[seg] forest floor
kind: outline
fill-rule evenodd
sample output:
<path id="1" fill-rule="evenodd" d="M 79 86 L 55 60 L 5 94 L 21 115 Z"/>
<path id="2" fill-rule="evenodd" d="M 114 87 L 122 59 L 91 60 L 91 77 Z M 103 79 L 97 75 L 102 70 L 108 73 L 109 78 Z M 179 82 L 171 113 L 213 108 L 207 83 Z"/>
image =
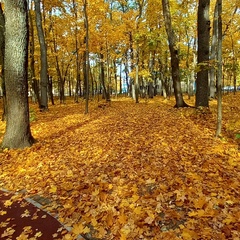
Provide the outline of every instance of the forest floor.
<path id="1" fill-rule="evenodd" d="M 90 114 L 84 115 L 84 102 L 77 104 L 70 100 L 64 105 L 57 104 L 49 107 L 49 112 L 39 112 L 36 105 L 30 104 L 31 116 L 31 131 L 37 141 L 32 147 L 21 150 L 5 150 L 0 153 L 0 187 L 13 192 L 22 191 L 27 198 L 35 195 L 50 199 L 47 210 L 58 215 L 59 221 L 72 229 L 63 239 L 76 239 L 79 233 L 87 239 L 134 239 L 172 239 L 240 239 L 240 155 L 238 143 L 240 132 L 240 95 L 224 95 L 223 108 L 223 129 L 221 138 L 215 138 L 217 101 L 210 101 L 210 111 L 189 108 L 179 109 L 173 108 L 175 99 L 168 100 L 158 97 L 141 101 L 137 105 L 129 98 L 112 99 L 109 105 L 90 100 Z M 0 122 L 0 142 L 4 133 L 5 123 Z M 188 104 L 194 105 L 194 99 L 186 100 Z"/>

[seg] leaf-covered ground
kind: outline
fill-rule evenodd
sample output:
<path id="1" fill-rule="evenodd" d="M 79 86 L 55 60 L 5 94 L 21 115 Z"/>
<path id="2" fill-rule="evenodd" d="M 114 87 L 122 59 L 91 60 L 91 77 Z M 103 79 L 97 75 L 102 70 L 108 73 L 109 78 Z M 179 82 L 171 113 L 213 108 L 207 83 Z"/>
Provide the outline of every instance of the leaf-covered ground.
<path id="1" fill-rule="evenodd" d="M 13 191 L 26 190 L 27 195 L 37 195 L 52 199 L 47 210 L 57 213 L 61 222 L 73 228 L 65 239 L 75 239 L 79 233 L 90 239 L 187 239 L 240 239 L 240 154 L 237 141 L 233 138 L 240 132 L 239 109 L 239 96 L 229 95 L 224 97 L 224 113 L 222 138 L 214 138 L 216 121 L 216 101 L 211 102 L 210 112 L 197 111 L 193 108 L 173 109 L 174 100 L 167 101 L 160 98 L 145 100 L 136 105 L 130 98 L 121 98 L 112 101 L 110 105 L 100 105 L 93 100 L 90 104 L 90 114 L 84 115 L 84 104 L 75 104 L 70 101 L 65 105 L 50 106 L 50 112 L 39 113 L 36 106 L 31 105 L 31 126 L 32 132 L 37 141 L 32 147 L 22 150 L 4 150 L 0 155 L 0 187 Z M 0 140 L 2 140 L 5 124 L 0 122 Z M 193 104 L 192 100 L 187 103 Z"/>

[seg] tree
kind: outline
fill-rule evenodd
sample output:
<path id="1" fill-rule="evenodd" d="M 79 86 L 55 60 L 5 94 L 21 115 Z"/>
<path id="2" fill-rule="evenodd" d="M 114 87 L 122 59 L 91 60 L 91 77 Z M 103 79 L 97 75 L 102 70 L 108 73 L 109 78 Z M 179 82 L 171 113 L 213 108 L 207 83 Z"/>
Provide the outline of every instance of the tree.
<path id="1" fill-rule="evenodd" d="M 179 59 L 177 46 L 176 41 L 176 37 L 174 32 L 172 28 L 171 17 L 170 12 L 169 1 L 167 0 L 162 0 L 163 12 L 165 22 L 165 26 L 168 37 L 169 47 L 170 52 L 171 56 L 172 79 L 173 81 L 174 92 L 176 103 L 175 107 L 176 106 L 177 108 L 182 107 L 184 107 L 189 106 L 184 102 L 181 87 L 180 75 L 179 66 Z"/>
<path id="2" fill-rule="evenodd" d="M 35 61 L 35 45 L 34 32 L 35 34 L 34 28 L 33 13 L 32 9 L 33 5 L 33 1 L 31 4 L 31 7 L 29 11 L 29 24 L 30 28 L 29 33 L 29 55 L 30 61 L 29 59 L 30 75 L 31 79 L 30 82 L 32 89 L 32 91 L 31 92 L 33 101 L 35 102 L 37 101 L 38 103 L 39 109 L 41 105 L 41 101 L 39 93 L 39 82 L 36 78 L 35 67 L 36 66 Z"/>
<path id="3" fill-rule="evenodd" d="M 218 39 L 217 37 L 218 42 L 217 47 L 218 47 L 217 58 L 217 95 L 218 99 L 217 110 L 217 125 L 216 136 L 218 136 L 221 134 L 222 124 L 222 15 L 222 0 L 218 0 L 216 1 L 217 9 L 218 28 Z"/>
<path id="4" fill-rule="evenodd" d="M 210 52 L 210 58 L 211 68 L 209 72 L 210 81 L 209 96 L 210 98 L 214 98 L 215 97 L 216 87 L 216 80 L 215 82 L 216 75 L 216 71 L 215 64 L 217 52 L 217 46 L 218 40 L 217 42 L 218 24 L 218 19 L 217 13 L 218 15 L 218 9 L 217 4 L 215 4 L 212 30 L 212 36 Z"/>
<path id="5" fill-rule="evenodd" d="M 6 129 L 2 144 L 2 148 L 24 148 L 32 145 L 34 141 L 30 129 L 28 102 L 28 84 L 27 80 L 28 50 L 28 29 L 27 6 L 27 0 L 5 0 L 5 25 L 6 29 L 5 36 L 5 52 L 4 69 L 6 93 L 7 112 L 6 125 Z"/>
<path id="6" fill-rule="evenodd" d="M 2 81 L 3 99 L 3 109 L 2 120 L 5 120 L 6 116 L 6 94 L 5 89 L 4 72 L 4 61 L 5 43 L 5 19 L 2 7 L 2 5 L 0 2 L 0 69 L 0 77 Z"/>
<path id="7" fill-rule="evenodd" d="M 40 45 L 41 57 L 41 61 L 40 80 L 41 100 L 41 104 L 40 109 L 43 110 L 43 111 L 48 109 L 48 97 L 47 93 L 48 79 L 48 75 L 47 70 L 48 72 L 47 59 L 47 52 L 45 40 L 44 33 L 42 25 L 42 19 L 40 5 L 40 0 L 34 0 L 35 6 L 36 21 L 38 36 L 39 41 Z"/>
<path id="8" fill-rule="evenodd" d="M 209 10 L 210 0 L 199 0 L 198 11 L 197 21 L 198 33 L 198 50 L 197 54 L 198 68 L 196 84 L 196 104 L 195 102 L 196 107 L 208 107 L 209 105 L 209 86 L 208 82 L 209 58 L 209 45 L 210 33 L 210 29 Z"/>
<path id="9" fill-rule="evenodd" d="M 87 114 L 89 110 L 88 108 L 89 98 L 89 26 L 88 17 L 87 4 L 87 0 L 83 0 L 83 8 L 84 14 L 85 28 L 86 32 L 85 41 L 85 57 L 86 55 L 85 59 L 85 63 L 84 63 L 86 71 L 85 76 L 86 87 L 85 92 L 85 98 L 86 102 L 85 107 L 85 114 Z"/>

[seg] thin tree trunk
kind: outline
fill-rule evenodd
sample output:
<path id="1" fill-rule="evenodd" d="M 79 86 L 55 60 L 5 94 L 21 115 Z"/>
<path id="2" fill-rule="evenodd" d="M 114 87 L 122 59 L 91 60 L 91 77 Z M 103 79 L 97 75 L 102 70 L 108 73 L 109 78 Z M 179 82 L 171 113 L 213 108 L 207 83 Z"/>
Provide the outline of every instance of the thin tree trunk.
<path id="1" fill-rule="evenodd" d="M 52 105 L 54 105 L 54 101 L 53 90 L 53 85 L 52 76 L 49 76 L 48 74 L 48 89 L 49 97 L 51 101 Z"/>
<path id="2" fill-rule="evenodd" d="M 41 107 L 41 101 L 39 93 L 39 83 L 36 78 L 35 69 L 35 59 L 34 55 L 35 51 L 34 33 L 33 18 L 31 11 L 29 13 L 30 32 L 30 40 L 29 45 L 30 49 L 29 54 L 30 52 L 30 63 L 31 81 L 32 93 L 32 98 L 35 103 L 37 101 L 39 108 Z M 32 3 L 31 6 L 33 5 Z"/>
<path id="3" fill-rule="evenodd" d="M 80 85 L 80 62 L 79 53 L 78 32 L 78 28 L 77 24 L 78 18 L 77 5 L 75 0 L 72 0 L 73 10 L 74 10 L 75 26 L 74 32 L 75 34 L 75 39 L 76 57 L 76 86 L 75 95 L 74 99 L 77 104 L 78 102 L 79 93 Z"/>
<path id="4" fill-rule="evenodd" d="M 217 87 L 218 91 L 217 94 L 218 98 L 217 107 L 217 125 L 216 136 L 218 136 L 221 134 L 222 124 L 222 0 L 217 0 L 218 14 L 218 47 L 217 58 L 218 62 L 217 79 Z"/>
<path id="5" fill-rule="evenodd" d="M 9 0 L 5 2 L 5 18 L 6 22 L 5 45 L 5 53 L 4 68 L 6 91 L 7 108 L 6 129 L 2 144 L 2 148 L 22 148 L 31 146 L 33 144 L 34 140 L 31 134 L 29 119 L 28 96 L 28 30 L 27 5 L 27 0 Z"/>
<path id="6" fill-rule="evenodd" d="M 175 107 L 179 108 L 180 107 L 187 107 L 188 105 L 184 102 L 182 93 L 180 77 L 179 64 L 179 60 L 178 51 L 176 43 L 176 37 L 174 32 L 172 28 L 171 17 L 170 13 L 169 0 L 162 0 L 163 12 L 165 22 L 165 26 L 168 37 L 169 47 L 170 52 L 171 56 L 171 67 L 174 92 L 176 103 Z"/>
<path id="7" fill-rule="evenodd" d="M 218 41 L 217 39 L 218 25 L 217 13 L 218 9 L 217 3 L 215 4 L 214 15 L 212 31 L 211 52 L 210 53 L 210 64 L 211 66 L 209 74 L 210 80 L 210 90 L 209 97 L 211 98 L 215 98 L 216 84 L 216 71 L 215 67 L 217 51 L 217 47 Z"/>
<path id="8" fill-rule="evenodd" d="M 102 53 L 100 53 L 100 81 L 102 85 L 103 89 L 103 99 L 107 100 L 106 101 L 110 100 L 110 97 L 108 92 L 107 91 L 105 81 L 104 65 L 104 57 Z"/>
<path id="9" fill-rule="evenodd" d="M 85 113 L 86 115 L 89 111 L 89 66 L 90 68 L 89 61 L 89 28 L 88 21 L 87 4 L 87 0 L 83 0 L 84 15 L 85 19 L 85 26 L 86 34 L 85 38 L 86 50 L 85 49 L 86 55 L 86 74 L 85 78 L 86 82 L 85 88 L 86 86 L 85 93 Z"/>
<path id="10" fill-rule="evenodd" d="M 42 19 L 40 5 L 40 0 L 34 0 L 35 4 L 36 23 L 38 35 L 39 43 L 40 43 L 41 59 L 40 81 L 41 97 L 41 104 L 40 108 L 43 112 L 44 111 L 48 109 L 48 96 L 47 92 L 48 80 L 48 75 L 47 56 L 47 52 L 45 40 L 44 33 L 42 25 Z"/>

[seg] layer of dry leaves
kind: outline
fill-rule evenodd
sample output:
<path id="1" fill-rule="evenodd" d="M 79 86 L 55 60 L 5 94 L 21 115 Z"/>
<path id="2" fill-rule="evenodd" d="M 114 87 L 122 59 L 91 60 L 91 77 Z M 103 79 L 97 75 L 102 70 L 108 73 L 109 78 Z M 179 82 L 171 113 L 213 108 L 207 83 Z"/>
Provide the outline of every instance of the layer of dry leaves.
<path id="1" fill-rule="evenodd" d="M 73 228 L 65 239 L 76 239 L 78 234 L 93 239 L 187 239 L 240 239 L 240 205 L 239 201 L 240 193 L 240 155 L 237 142 L 233 137 L 240 131 L 239 110 L 239 96 L 229 95 L 224 97 L 224 114 L 222 138 L 215 139 L 216 111 L 216 101 L 211 102 L 210 112 L 197 111 L 193 108 L 173 109 L 174 100 L 166 101 L 159 97 L 152 100 L 142 100 L 138 105 L 128 98 L 114 99 L 109 106 L 100 105 L 95 101 L 90 102 L 90 115 L 84 115 L 84 103 L 76 104 L 69 100 L 66 105 L 50 106 L 50 112 L 40 113 L 34 105 L 30 105 L 32 121 L 31 126 L 32 132 L 38 142 L 31 147 L 23 150 L 6 150 L 0 154 L 0 186 L 11 191 L 26 190 L 28 195 L 39 195 L 52 199 L 48 210 L 58 214 L 61 222 Z M 4 131 L 4 123 L 0 122 L 0 141 Z M 193 104 L 193 99 L 187 102 Z"/>

